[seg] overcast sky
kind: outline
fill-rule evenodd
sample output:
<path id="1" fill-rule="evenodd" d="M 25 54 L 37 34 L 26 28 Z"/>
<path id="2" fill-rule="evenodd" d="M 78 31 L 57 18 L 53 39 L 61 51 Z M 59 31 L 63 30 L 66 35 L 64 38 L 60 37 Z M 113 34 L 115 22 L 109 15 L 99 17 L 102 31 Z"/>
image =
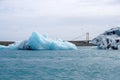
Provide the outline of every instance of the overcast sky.
<path id="1" fill-rule="evenodd" d="M 94 38 L 94 37 L 103 32 L 111 28 L 120 26 L 120 0 L 0 0 L 0 40 L 20 40 L 27 39 L 30 35 L 32 32 L 36 31 L 40 33 L 41 34 L 48 34 L 48 36 L 53 38 L 56 39 L 60 38 L 64 40 L 73 40 L 77 37 L 80 36 L 79 40 L 80 39 L 85 39 L 85 33 L 88 32 L 90 33 L 90 39 Z"/>

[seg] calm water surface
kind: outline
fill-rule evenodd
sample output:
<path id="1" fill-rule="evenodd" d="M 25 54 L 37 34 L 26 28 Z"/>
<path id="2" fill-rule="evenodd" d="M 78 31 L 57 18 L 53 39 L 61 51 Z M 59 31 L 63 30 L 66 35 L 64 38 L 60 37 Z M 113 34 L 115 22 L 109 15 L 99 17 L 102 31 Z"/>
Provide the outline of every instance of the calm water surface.
<path id="1" fill-rule="evenodd" d="M 34 51 L 12 50 L 0 50 L 0 80 L 120 80 L 120 50 L 98 50 L 94 47 L 79 47 L 78 50 L 42 50 L 37 51 L 33 50 Z"/>

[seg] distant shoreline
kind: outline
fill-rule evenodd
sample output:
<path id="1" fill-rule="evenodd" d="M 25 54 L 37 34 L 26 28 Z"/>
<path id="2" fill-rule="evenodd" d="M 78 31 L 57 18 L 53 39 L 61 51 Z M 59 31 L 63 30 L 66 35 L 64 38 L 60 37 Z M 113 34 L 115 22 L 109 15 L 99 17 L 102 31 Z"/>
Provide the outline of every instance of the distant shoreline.
<path id="1" fill-rule="evenodd" d="M 13 41 L 0 41 L 0 45 L 8 46 L 10 44 L 16 43 Z"/>
<path id="2" fill-rule="evenodd" d="M 77 46 L 96 46 L 94 44 L 90 43 L 88 42 L 90 41 L 86 41 L 85 40 L 81 41 L 67 41 L 70 42 L 76 45 Z M 13 41 L 0 41 L 0 45 L 8 46 L 10 44 L 16 43 Z"/>
<path id="3" fill-rule="evenodd" d="M 84 41 L 68 41 L 76 45 L 77 46 L 96 46 L 93 44 L 89 42 L 91 41 L 82 40 Z"/>

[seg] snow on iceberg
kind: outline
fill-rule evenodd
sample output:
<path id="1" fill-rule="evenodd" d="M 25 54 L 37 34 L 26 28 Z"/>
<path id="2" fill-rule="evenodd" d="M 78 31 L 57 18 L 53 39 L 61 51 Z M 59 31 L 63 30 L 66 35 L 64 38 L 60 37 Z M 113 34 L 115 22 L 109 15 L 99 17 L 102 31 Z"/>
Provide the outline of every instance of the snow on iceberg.
<path id="1" fill-rule="evenodd" d="M 106 31 L 98 36 L 92 40 L 92 43 L 98 46 L 98 48 L 103 49 L 112 49 L 116 50 L 119 49 L 120 41 L 120 27 L 115 27 L 117 28 L 113 28 L 107 31 Z"/>
<path id="2" fill-rule="evenodd" d="M 28 40 L 25 40 L 21 42 L 17 42 L 14 44 L 12 44 L 8 46 L 4 46 L 0 45 L 0 49 L 16 49 L 20 50 L 18 49 L 23 50 L 39 50 L 43 49 L 48 50 L 74 50 L 78 48 L 73 44 L 69 42 L 60 40 L 53 40 L 49 38 L 46 36 L 40 35 L 39 33 L 35 32 L 33 32 L 31 36 L 30 36 Z"/>

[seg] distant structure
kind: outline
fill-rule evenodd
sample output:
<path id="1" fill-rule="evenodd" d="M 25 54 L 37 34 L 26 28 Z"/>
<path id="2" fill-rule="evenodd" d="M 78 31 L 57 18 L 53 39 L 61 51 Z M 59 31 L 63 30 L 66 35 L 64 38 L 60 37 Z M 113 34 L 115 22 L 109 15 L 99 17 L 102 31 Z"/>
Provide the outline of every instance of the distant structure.
<path id="1" fill-rule="evenodd" d="M 76 37 L 70 41 L 68 42 L 71 42 L 75 44 L 77 46 L 96 46 L 90 42 L 89 32 L 85 33 L 87 34 L 81 35 L 80 35 Z M 84 40 L 76 40 L 78 39 L 82 38 L 80 37 L 84 37 Z"/>
<path id="2" fill-rule="evenodd" d="M 86 35 L 86 42 L 89 42 L 89 32 L 87 32 Z"/>

